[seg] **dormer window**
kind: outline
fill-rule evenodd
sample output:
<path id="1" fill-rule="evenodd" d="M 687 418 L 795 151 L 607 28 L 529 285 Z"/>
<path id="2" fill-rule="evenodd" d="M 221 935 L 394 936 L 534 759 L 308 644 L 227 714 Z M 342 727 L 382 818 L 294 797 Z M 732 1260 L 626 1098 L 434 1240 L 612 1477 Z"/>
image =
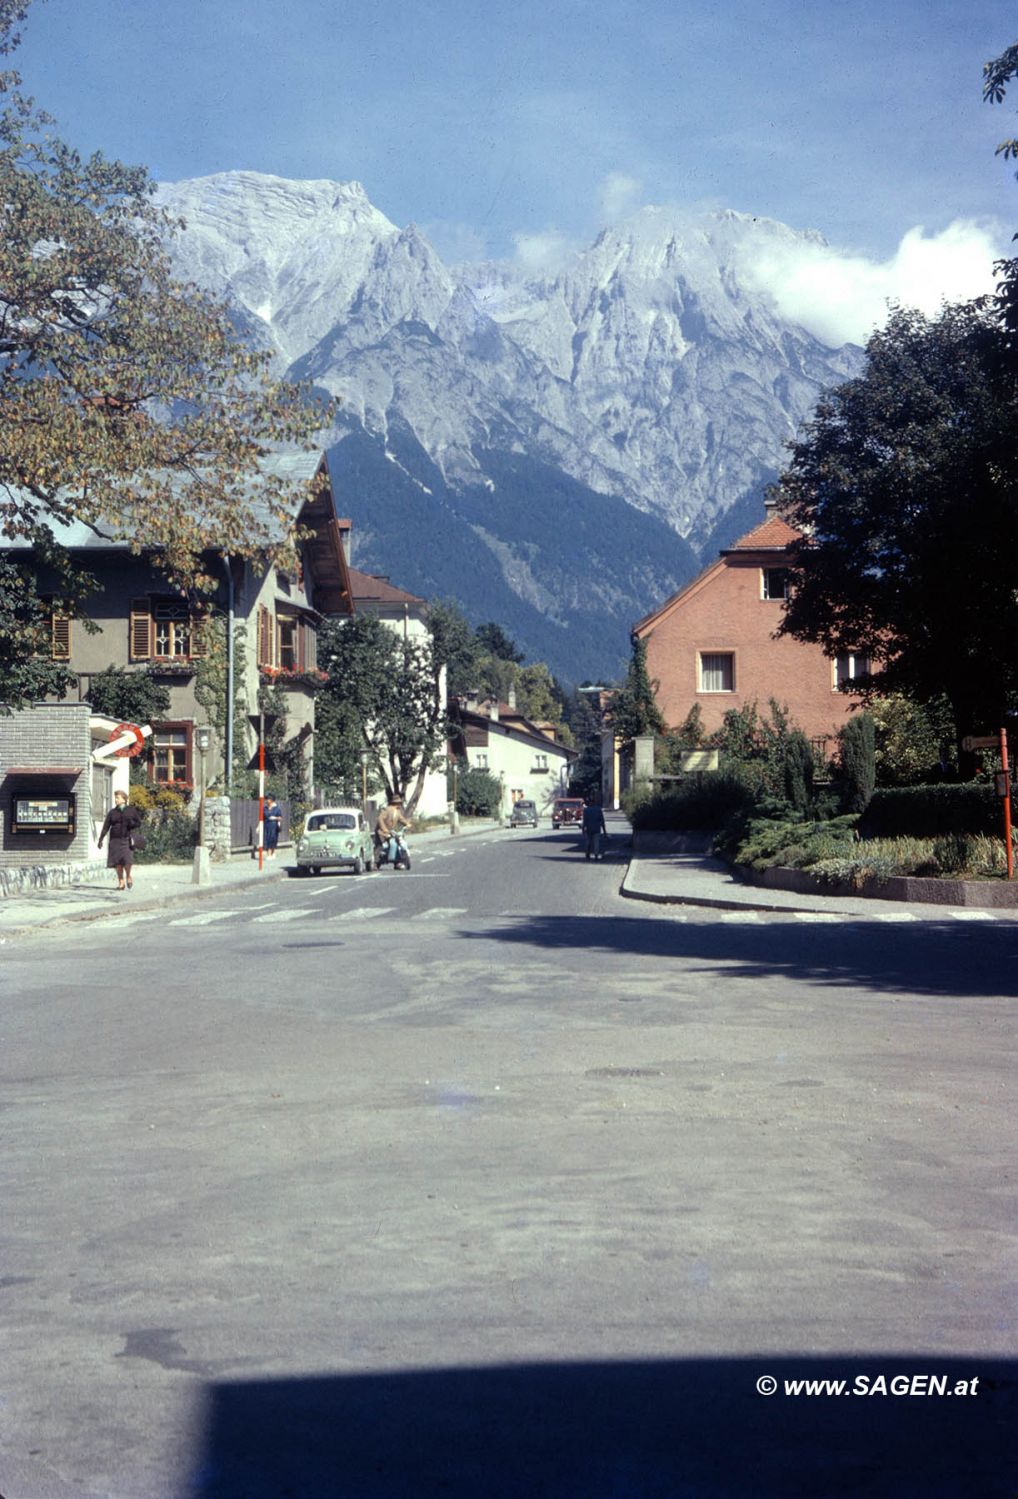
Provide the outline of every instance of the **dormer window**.
<path id="1" fill-rule="evenodd" d="M 789 570 L 785 568 L 763 568 L 762 573 L 762 598 L 766 600 L 783 600 L 789 598 Z"/>

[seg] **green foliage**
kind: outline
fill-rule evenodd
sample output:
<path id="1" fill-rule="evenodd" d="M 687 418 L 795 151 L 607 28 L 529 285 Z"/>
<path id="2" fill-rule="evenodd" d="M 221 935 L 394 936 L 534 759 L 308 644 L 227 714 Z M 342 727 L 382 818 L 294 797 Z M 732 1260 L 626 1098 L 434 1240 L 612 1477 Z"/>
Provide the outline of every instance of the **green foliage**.
<path id="1" fill-rule="evenodd" d="M 954 833 L 991 834 L 998 832 L 1003 822 L 999 801 L 989 783 L 971 783 L 926 785 L 896 788 L 876 788 L 860 825 L 866 838 L 905 835 L 934 838 Z"/>
<path id="2" fill-rule="evenodd" d="M 674 790 L 653 795 L 635 805 L 629 815 L 635 830 L 663 829 L 668 830 L 706 830 L 717 831 L 729 824 L 741 823 L 757 806 L 757 791 L 737 773 L 720 771 L 692 778 Z"/>
<path id="3" fill-rule="evenodd" d="M 783 764 L 785 798 L 791 808 L 800 816 L 807 817 L 813 809 L 814 756 L 809 742 L 801 730 L 793 729 L 785 738 Z"/>
<path id="4" fill-rule="evenodd" d="M 156 681 L 144 670 L 131 671 L 111 665 L 92 678 L 88 698 L 95 713 L 112 718 L 144 725 L 166 717 L 170 710 L 170 693 L 166 686 Z"/>
<path id="5" fill-rule="evenodd" d="M 403 640 L 374 617 L 361 615 L 349 620 L 328 620 L 321 633 L 319 658 L 329 677 L 317 700 L 326 732 L 317 747 L 320 782 L 358 788 L 354 794 L 360 796 L 360 752 L 367 750 L 373 784 L 380 784 L 387 797 L 399 793 L 411 816 L 422 791 L 426 772 L 443 764 L 448 731 L 445 705 L 441 697 L 433 641 Z"/>
<path id="6" fill-rule="evenodd" d="M 500 782 L 487 771 L 475 768 L 462 770 L 457 779 L 456 809 L 462 816 L 497 816 L 500 809 L 502 788 Z"/>
<path id="7" fill-rule="evenodd" d="M 515 643 L 497 623 L 489 622 L 479 626 L 475 633 L 477 642 L 481 652 L 499 660 L 515 664 L 522 664 L 525 658 Z"/>
<path id="8" fill-rule="evenodd" d="M 284 549 L 298 498 L 292 482 L 263 474 L 259 461 L 272 443 L 304 443 L 332 418 L 331 404 L 311 406 L 309 389 L 271 377 L 269 353 L 253 353 L 236 336 L 227 304 L 174 279 L 166 244 L 179 227 L 154 202 L 155 186 L 146 171 L 95 155 L 85 159 L 50 132 L 51 122 L 21 95 L 18 75 L 9 69 L 0 78 L 0 199 L 4 206 L 4 233 L 0 242 L 0 389 L 4 435 L 0 453 L 0 531 L 27 539 L 37 553 L 60 551 L 49 528 L 54 520 L 102 524 L 138 548 L 152 548 L 176 587 L 207 589 L 200 554 L 210 548 L 249 558 Z M 14 705 L 36 690 L 40 667 L 30 664 L 35 618 L 12 664 L 4 642 L 5 612 L 0 599 L 0 699 Z M 18 44 L 14 26 L 27 8 L 7 0 L 0 6 L 0 51 L 9 52 Z"/>
<path id="9" fill-rule="evenodd" d="M 985 305 L 946 306 L 937 318 L 899 308 L 867 344 L 865 372 L 823 397 L 776 489 L 784 514 L 803 536 L 792 552 L 792 589 L 780 631 L 821 644 L 828 654 L 866 651 L 875 667 L 862 695 L 900 693 L 922 704 L 948 698 L 957 735 L 987 732 L 1018 699 L 1018 603 L 1013 560 L 1018 550 L 1018 447 L 1014 444 L 1018 366 L 1006 357 L 1006 339 L 999 312 Z"/>
<path id="10" fill-rule="evenodd" d="M 612 695 L 608 712 L 616 737 L 627 743 L 638 737 L 664 733 L 665 725 L 655 697 L 654 687 L 650 680 L 647 665 L 647 645 L 643 637 L 633 636 L 632 655 L 625 684 Z"/>
<path id="11" fill-rule="evenodd" d="M 901 695 L 873 698 L 868 711 L 874 722 L 876 774 L 877 783 L 882 786 L 908 785 L 940 779 L 954 771 L 954 728 L 949 705 L 944 697 L 925 704 L 917 704 Z"/>
<path id="12" fill-rule="evenodd" d="M 739 864 L 762 870 L 773 866 L 807 868 L 821 860 L 848 856 L 857 841 L 857 818 L 853 814 L 819 822 L 766 818 L 751 818 L 744 828 L 722 840 L 716 841 L 716 847 Z"/>
<path id="13" fill-rule="evenodd" d="M 53 695 L 61 695 L 74 683 L 74 676 L 62 662 L 51 659 L 51 619 L 49 607 L 40 596 L 35 568 L 0 553 L 0 713 L 8 713 L 15 707 Z"/>
<path id="14" fill-rule="evenodd" d="M 447 679 L 447 691 L 450 697 L 464 696 L 479 690 L 481 648 L 469 622 L 457 603 L 451 600 L 437 600 L 428 605 L 428 627 L 431 634 L 436 665 L 446 667 Z"/>
<path id="15" fill-rule="evenodd" d="M 225 757 L 228 683 L 227 641 L 228 615 L 212 610 L 199 626 L 202 653 L 195 662 L 194 692 L 196 700 L 203 709 L 222 752 Z M 227 775 L 230 791 L 244 789 L 248 777 L 245 746 L 246 702 L 243 686 L 246 667 L 246 628 L 242 621 L 234 620 L 234 706 L 233 764 Z"/>
<path id="16" fill-rule="evenodd" d="M 131 788 L 130 801 L 143 815 L 143 829 L 146 841 L 146 848 L 135 853 L 135 861 L 140 864 L 169 863 L 186 863 L 192 859 L 197 838 L 197 824 L 188 811 L 185 799 L 177 792 L 170 789 L 155 789 L 148 785 L 134 783 Z"/>
<path id="17" fill-rule="evenodd" d="M 844 724 L 838 734 L 838 759 L 837 776 L 840 802 L 843 810 L 849 813 L 863 813 L 873 795 L 876 778 L 875 731 L 874 720 L 869 713 L 863 712 L 855 715 Z"/>

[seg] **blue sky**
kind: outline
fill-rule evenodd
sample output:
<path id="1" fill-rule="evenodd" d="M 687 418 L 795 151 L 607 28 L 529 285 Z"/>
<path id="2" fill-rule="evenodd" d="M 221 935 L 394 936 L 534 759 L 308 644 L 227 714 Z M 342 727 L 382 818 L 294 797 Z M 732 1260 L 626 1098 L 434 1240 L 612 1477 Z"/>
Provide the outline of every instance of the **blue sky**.
<path id="1" fill-rule="evenodd" d="M 142 162 L 164 181 L 242 167 L 287 176 L 361 180 L 373 202 L 396 223 L 418 222 L 447 258 L 527 254 L 535 245 L 583 243 L 609 218 L 645 202 L 726 206 L 819 231 L 855 265 L 894 265 L 903 236 L 920 225 L 934 246 L 953 223 L 955 242 L 969 232 L 983 257 L 1006 247 L 1018 214 L 1018 183 L 992 150 L 1005 134 L 1018 133 L 1018 84 L 1003 107 L 981 103 L 981 64 L 1018 39 L 1018 16 L 1004 0 L 516 0 L 501 7 L 486 0 L 34 0 L 17 61 L 27 85 L 76 146 Z"/>

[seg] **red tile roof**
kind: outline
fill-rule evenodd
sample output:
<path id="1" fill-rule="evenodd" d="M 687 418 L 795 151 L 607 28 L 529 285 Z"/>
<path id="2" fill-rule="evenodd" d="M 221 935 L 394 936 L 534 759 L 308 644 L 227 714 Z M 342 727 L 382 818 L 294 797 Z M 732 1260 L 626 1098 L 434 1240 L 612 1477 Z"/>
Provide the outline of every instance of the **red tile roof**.
<path id="1" fill-rule="evenodd" d="M 780 515 L 769 515 L 761 524 L 734 542 L 729 551 L 768 549 L 782 548 L 800 539 L 801 533 L 792 528 Z"/>
<path id="2" fill-rule="evenodd" d="M 349 570 L 352 594 L 355 606 L 365 603 L 422 605 L 426 602 L 421 598 L 392 585 L 387 577 L 367 574 L 351 566 Z"/>

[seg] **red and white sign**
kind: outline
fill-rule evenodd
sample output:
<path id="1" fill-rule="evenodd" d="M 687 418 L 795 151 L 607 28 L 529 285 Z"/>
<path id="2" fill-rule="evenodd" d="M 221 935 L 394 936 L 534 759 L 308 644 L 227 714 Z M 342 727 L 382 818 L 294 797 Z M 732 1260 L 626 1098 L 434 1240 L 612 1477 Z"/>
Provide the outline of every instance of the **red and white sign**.
<path id="1" fill-rule="evenodd" d="M 141 728 L 134 724 L 125 722 L 120 724 L 111 732 L 110 741 L 112 752 L 117 758 L 135 758 L 140 752 L 144 743 L 144 734 Z M 114 749 L 112 747 L 121 740 L 124 742 Z"/>

